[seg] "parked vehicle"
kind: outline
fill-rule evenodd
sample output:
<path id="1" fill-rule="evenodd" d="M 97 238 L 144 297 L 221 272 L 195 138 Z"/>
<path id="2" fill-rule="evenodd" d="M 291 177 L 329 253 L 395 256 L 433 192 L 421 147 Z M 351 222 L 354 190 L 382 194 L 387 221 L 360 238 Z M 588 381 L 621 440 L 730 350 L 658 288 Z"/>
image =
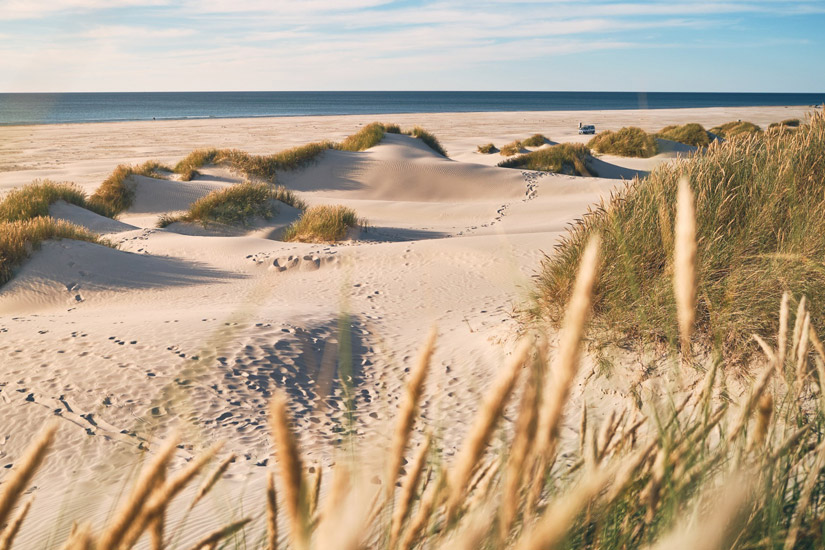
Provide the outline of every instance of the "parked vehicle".
<path id="1" fill-rule="evenodd" d="M 596 133 L 595 126 L 593 125 L 582 125 L 580 124 L 578 132 L 580 134 L 594 134 Z"/>

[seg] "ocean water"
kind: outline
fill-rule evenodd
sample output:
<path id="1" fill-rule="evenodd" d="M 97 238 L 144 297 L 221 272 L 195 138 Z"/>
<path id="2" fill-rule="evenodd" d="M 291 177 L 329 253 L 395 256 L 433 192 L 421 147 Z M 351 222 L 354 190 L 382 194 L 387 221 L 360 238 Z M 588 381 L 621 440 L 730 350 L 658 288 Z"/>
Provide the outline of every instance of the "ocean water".
<path id="1" fill-rule="evenodd" d="M 310 115 L 384 114 L 427 112 L 471 112 L 647 109 L 822 104 L 825 94 L 795 93 L 709 93 L 565 92 L 146 92 L 142 93 L 46 93 L 18 94 L 0 93 L 0 125 L 74 123 L 114 121 L 257 117 L 276 117 Z"/>

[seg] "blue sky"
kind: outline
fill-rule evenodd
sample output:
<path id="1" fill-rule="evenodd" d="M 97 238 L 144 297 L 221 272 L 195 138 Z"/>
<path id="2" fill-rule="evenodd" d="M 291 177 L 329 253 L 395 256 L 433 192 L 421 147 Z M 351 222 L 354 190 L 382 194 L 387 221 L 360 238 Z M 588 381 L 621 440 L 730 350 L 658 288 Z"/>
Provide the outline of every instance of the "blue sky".
<path id="1" fill-rule="evenodd" d="M 825 92 L 825 0 L 632 1 L 579 0 L 511 1 L 458 0 L 437 2 L 404 0 L 183 0 L 0 0 L 0 92 L 254 90 L 532 90 Z"/>

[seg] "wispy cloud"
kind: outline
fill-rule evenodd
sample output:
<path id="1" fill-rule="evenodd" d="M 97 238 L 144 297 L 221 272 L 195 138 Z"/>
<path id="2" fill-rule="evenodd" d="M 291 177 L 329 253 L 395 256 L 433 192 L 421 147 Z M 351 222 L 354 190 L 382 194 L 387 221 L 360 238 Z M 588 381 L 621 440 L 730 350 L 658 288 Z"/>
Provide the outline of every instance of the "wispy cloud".
<path id="1" fill-rule="evenodd" d="M 172 89 L 320 89 L 504 87 L 508 82 L 532 82 L 531 88 L 582 86 L 577 70 L 605 88 L 621 86 L 572 60 L 599 60 L 604 74 L 614 74 L 623 66 L 625 75 L 683 70 L 682 58 L 691 57 L 699 80 L 699 63 L 734 63 L 724 55 L 740 58 L 746 49 L 772 44 L 778 48 L 816 49 L 823 44 L 812 22 L 823 19 L 825 2 L 812 0 L 698 0 L 638 0 L 620 1 L 594 0 L 171 0 L 0 0 L 0 90 L 39 88 L 49 83 L 84 82 L 88 86 L 105 88 L 115 82 L 123 89 L 144 89 L 159 82 Z M 692 52 L 713 50 L 726 53 L 704 61 Z M 663 52 L 674 52 L 673 68 L 662 61 Z M 641 68 L 639 59 L 658 60 L 659 64 Z M 558 65 L 574 68 L 566 75 L 555 69 Z M 232 80 L 212 77 L 216 74 L 232 74 Z"/>

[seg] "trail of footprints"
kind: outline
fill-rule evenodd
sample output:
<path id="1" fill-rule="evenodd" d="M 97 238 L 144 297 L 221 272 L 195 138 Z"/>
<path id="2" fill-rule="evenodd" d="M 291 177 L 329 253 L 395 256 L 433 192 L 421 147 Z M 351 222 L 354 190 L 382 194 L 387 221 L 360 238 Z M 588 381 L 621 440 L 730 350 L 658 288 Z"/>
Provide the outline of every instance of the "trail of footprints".
<path id="1" fill-rule="evenodd" d="M 246 259 L 260 266 L 267 266 L 270 270 L 278 272 L 283 272 L 291 270 L 306 271 L 314 271 L 319 269 L 324 266 L 336 266 L 339 262 L 339 258 L 335 250 L 326 249 L 322 251 L 314 251 L 304 254 L 286 254 L 276 255 L 272 253 L 262 253 L 247 255 Z"/>
<path id="2" fill-rule="evenodd" d="M 525 171 L 521 171 L 526 185 L 526 190 L 522 202 L 527 202 L 534 199 L 538 196 L 538 181 L 542 178 L 550 174 L 549 172 Z M 511 203 L 505 203 L 496 211 L 496 215 L 489 224 L 483 224 L 479 227 L 486 227 L 494 225 L 496 222 L 500 222 L 504 216 L 506 216 Z M 456 234 L 460 236 L 472 231 L 478 229 L 478 226 L 473 226 Z"/>

